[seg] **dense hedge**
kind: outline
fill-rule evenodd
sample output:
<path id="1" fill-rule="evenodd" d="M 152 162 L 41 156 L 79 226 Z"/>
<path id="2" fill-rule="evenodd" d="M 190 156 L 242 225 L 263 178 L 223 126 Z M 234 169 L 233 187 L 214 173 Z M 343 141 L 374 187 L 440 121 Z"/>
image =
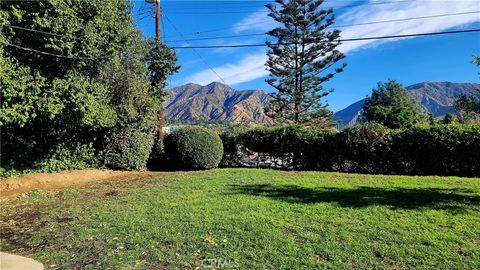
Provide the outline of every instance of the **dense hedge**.
<path id="1" fill-rule="evenodd" d="M 258 166 L 293 169 L 337 171 L 368 173 L 399 174 L 480 176 L 480 126 L 441 125 L 429 126 L 420 126 L 402 130 L 394 130 L 388 129 L 378 124 L 365 124 L 340 131 L 299 127 L 291 126 L 287 127 L 259 128 L 240 133 L 235 136 L 229 134 L 225 149 L 231 153 L 225 153 L 222 163 L 231 166 Z M 245 159 L 250 159 L 254 161 L 249 163 Z M 249 153 L 237 153 L 245 150 Z M 238 158 L 243 157 L 243 161 Z"/>
<path id="2" fill-rule="evenodd" d="M 449 125 L 447 126 L 436 126 L 429 128 L 414 128 L 400 132 L 392 133 L 392 137 L 391 152 L 396 163 L 398 171 L 407 174 L 442 175 L 480 176 L 480 126 L 467 126 L 463 127 L 456 125 Z"/>
<path id="3" fill-rule="evenodd" d="M 218 134 L 211 130 L 200 127 L 185 127 L 173 132 L 165 137 L 164 144 L 166 154 L 180 169 L 208 169 L 217 167 L 221 160 L 223 155 L 223 144 Z"/>

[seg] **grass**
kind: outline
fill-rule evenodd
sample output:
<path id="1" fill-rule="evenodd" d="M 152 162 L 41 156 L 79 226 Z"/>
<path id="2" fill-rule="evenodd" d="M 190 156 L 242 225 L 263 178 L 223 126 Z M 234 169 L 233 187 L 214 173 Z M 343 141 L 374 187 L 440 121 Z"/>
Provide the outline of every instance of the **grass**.
<path id="1" fill-rule="evenodd" d="M 95 184 L 86 188 L 71 188 L 55 192 L 35 191 L 2 204 L 0 214 L 1 250 L 32 257 L 44 263 L 47 269 L 191 269 L 207 267 L 255 269 L 480 269 L 480 179 L 449 177 L 413 177 L 311 172 L 291 172 L 250 169 L 220 169 L 202 172 L 180 172 L 149 174 L 139 179 Z"/>

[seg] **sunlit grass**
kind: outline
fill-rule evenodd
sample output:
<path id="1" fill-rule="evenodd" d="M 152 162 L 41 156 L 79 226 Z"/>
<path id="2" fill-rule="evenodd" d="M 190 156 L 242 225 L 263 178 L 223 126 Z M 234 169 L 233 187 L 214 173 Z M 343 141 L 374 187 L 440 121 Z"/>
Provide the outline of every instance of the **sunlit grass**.
<path id="1" fill-rule="evenodd" d="M 165 173 L 134 180 L 97 184 L 87 188 L 72 188 L 57 192 L 37 191 L 9 201 L 1 207 L 1 250 L 33 257 L 44 263 L 47 269 L 170 269 L 212 266 L 237 267 L 244 269 L 310 269 L 314 268 L 399 269 L 421 268 L 426 269 L 480 269 L 480 179 L 448 177 L 419 177 L 370 175 L 312 172 L 290 172 L 249 169 L 220 169 L 203 172 Z"/>

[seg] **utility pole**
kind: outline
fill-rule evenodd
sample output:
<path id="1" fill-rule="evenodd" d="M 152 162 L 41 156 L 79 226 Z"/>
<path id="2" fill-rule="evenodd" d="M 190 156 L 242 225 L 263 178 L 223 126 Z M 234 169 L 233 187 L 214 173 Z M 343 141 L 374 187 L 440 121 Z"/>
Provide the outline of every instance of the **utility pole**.
<path id="1" fill-rule="evenodd" d="M 161 11 L 160 0 L 155 0 L 155 11 L 156 17 L 155 15 L 156 21 L 156 38 L 158 42 L 160 41 L 161 29 Z"/>
<path id="2" fill-rule="evenodd" d="M 144 0 L 148 3 L 152 3 L 155 2 L 155 28 L 156 40 L 157 44 L 160 42 L 161 38 L 161 7 L 160 0 Z M 161 143 L 163 139 L 164 135 L 163 130 L 163 113 L 164 115 L 163 103 L 162 103 L 159 109 L 158 114 L 158 135 L 159 143 Z"/>

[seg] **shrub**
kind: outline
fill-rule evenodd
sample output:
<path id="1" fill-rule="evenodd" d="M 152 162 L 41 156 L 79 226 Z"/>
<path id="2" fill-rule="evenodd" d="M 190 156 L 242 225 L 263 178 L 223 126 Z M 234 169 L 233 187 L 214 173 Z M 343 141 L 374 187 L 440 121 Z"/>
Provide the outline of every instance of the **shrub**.
<path id="1" fill-rule="evenodd" d="M 298 126 L 285 126 L 281 127 L 270 127 L 253 129 L 248 131 L 241 135 L 239 141 L 247 148 L 252 151 L 261 153 L 264 155 L 259 159 L 263 159 L 267 163 L 273 163 L 274 167 L 294 168 L 298 169 L 301 168 L 304 161 L 302 157 L 304 153 L 303 148 L 304 144 L 308 141 L 306 138 L 311 135 L 312 129 Z"/>
<path id="2" fill-rule="evenodd" d="M 298 169 L 305 168 L 313 168 L 316 164 L 317 159 L 313 163 L 313 157 L 318 155 L 319 146 L 324 136 L 328 136 L 332 134 L 334 130 L 329 129 L 307 128 L 299 126 L 284 126 L 282 127 L 263 127 L 247 130 L 243 129 L 232 131 L 226 130 L 220 135 L 223 141 L 225 154 L 222 163 L 225 166 L 231 166 L 235 167 L 246 166 L 261 166 L 283 168 L 294 168 Z M 248 158 L 258 152 L 257 160 L 254 162 L 248 162 Z M 322 146 L 320 151 L 325 151 L 326 148 Z M 321 155 L 318 157 L 323 157 L 326 155 Z M 310 150 L 314 147 L 315 151 Z"/>
<path id="3" fill-rule="evenodd" d="M 67 146 L 64 144 L 57 145 L 48 157 L 44 159 L 34 163 L 33 171 L 40 172 L 49 172 L 65 170 L 80 169 L 90 168 L 98 166 L 98 159 L 96 158 L 94 149 L 92 144 L 84 144 L 76 143 L 71 146 Z"/>
<path id="4" fill-rule="evenodd" d="M 334 167 L 333 169 L 341 171 L 349 171 L 367 173 L 386 173 L 390 172 L 389 164 L 390 160 L 389 137 L 388 130 L 380 124 L 370 123 L 365 123 L 367 124 L 352 127 L 346 129 L 327 140 L 327 144 L 331 145 L 335 147 L 334 151 L 336 154 Z"/>
<path id="5" fill-rule="evenodd" d="M 330 129 L 310 129 L 308 133 L 304 135 L 301 143 L 298 147 L 302 153 L 302 163 L 303 169 L 312 170 L 318 170 L 331 171 L 340 160 L 341 160 L 338 154 L 337 139 L 337 131 Z"/>
<path id="6" fill-rule="evenodd" d="M 244 156 L 240 148 L 240 144 L 239 142 L 240 138 L 240 134 L 244 133 L 248 129 L 244 126 L 230 126 L 218 131 L 223 144 L 224 153 L 221 161 L 219 166 L 224 167 L 241 167 L 241 161 Z"/>
<path id="7" fill-rule="evenodd" d="M 0 167 L 0 178 L 7 178 L 16 176 L 21 174 L 22 172 L 23 171 L 19 171 L 13 168 L 8 168 Z"/>
<path id="8" fill-rule="evenodd" d="M 186 127 L 173 132 L 165 137 L 164 144 L 166 153 L 181 169 L 208 169 L 217 167 L 221 160 L 223 155 L 223 144 L 218 134 L 211 130 L 200 127 Z"/>
<path id="9" fill-rule="evenodd" d="M 407 129 L 388 129 L 379 124 L 367 123 L 366 124 L 349 128 L 338 132 L 332 130 L 298 127 L 259 128 L 250 130 L 229 138 L 230 149 L 240 149 L 245 148 L 258 153 L 258 159 L 263 158 L 261 166 L 289 169 L 316 170 L 355 172 L 366 173 L 438 175 L 480 176 L 480 126 L 470 125 L 463 126 L 456 124 L 428 126 L 417 126 Z M 259 161 L 249 162 L 242 162 L 244 166 L 259 166 Z"/>
<path id="10" fill-rule="evenodd" d="M 462 126 L 455 124 L 448 125 L 437 125 L 429 127 L 416 127 L 402 131 L 393 133 L 391 147 L 394 154 L 394 159 L 398 172 L 406 174 L 437 175 L 447 175 L 470 176 L 480 175 L 480 126 Z"/>
<path id="11" fill-rule="evenodd" d="M 121 169 L 132 170 L 145 169 L 149 157 L 154 143 L 154 133 L 135 129 L 136 128 L 124 128 L 122 129 L 117 129 L 107 136 L 104 149 L 101 154 L 106 167 L 114 169 Z"/>
<path id="12" fill-rule="evenodd" d="M 259 152 L 265 152 L 277 157 L 281 157 L 287 153 L 292 153 L 296 151 L 299 142 L 302 134 L 306 130 L 299 126 L 287 126 L 285 127 L 272 127 L 252 129 L 243 134 L 241 140 L 245 146 L 254 151 Z"/>

